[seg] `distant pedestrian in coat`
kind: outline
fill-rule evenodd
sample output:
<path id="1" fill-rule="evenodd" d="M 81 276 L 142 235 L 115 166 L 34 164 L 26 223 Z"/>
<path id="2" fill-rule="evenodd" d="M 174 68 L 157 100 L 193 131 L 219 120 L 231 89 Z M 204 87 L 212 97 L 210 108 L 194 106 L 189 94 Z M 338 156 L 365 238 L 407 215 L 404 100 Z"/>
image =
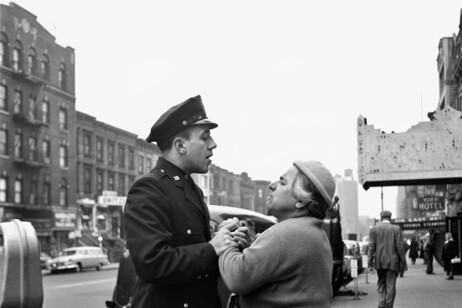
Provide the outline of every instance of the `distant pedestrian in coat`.
<path id="1" fill-rule="evenodd" d="M 410 260 L 411 258 L 412 265 L 415 265 L 415 262 L 419 255 L 419 245 L 416 239 L 417 238 L 412 238 L 410 246 L 409 255 Z"/>
<path id="2" fill-rule="evenodd" d="M 389 211 L 383 211 L 381 214 L 381 221 L 372 228 L 369 233 L 369 269 L 375 268 L 378 274 L 377 289 L 379 297 L 378 308 L 393 308 L 396 293 L 396 280 L 400 271 L 406 271 L 407 267 L 405 253 L 405 248 L 401 229 L 397 226 L 390 223 L 392 213 Z"/>
<path id="3" fill-rule="evenodd" d="M 433 262 L 435 251 L 435 239 L 436 233 L 434 229 L 432 229 L 429 233 L 426 238 L 425 248 L 426 262 L 427 267 L 426 272 L 426 274 L 434 274 L 433 269 Z"/>
<path id="4" fill-rule="evenodd" d="M 458 253 L 456 244 L 453 240 L 452 235 L 449 231 L 445 235 L 446 240 L 443 247 L 441 259 L 443 260 L 444 265 L 444 269 L 446 273 L 446 280 L 450 280 L 454 279 L 453 274 L 453 265 L 450 261 L 454 258 L 457 257 Z"/>

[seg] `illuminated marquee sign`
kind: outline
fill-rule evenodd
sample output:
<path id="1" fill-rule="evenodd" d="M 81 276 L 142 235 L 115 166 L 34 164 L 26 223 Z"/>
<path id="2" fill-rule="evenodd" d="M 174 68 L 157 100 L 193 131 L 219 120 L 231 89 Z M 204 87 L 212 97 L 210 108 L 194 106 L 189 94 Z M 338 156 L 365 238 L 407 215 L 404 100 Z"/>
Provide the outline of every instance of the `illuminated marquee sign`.
<path id="1" fill-rule="evenodd" d="M 429 229 L 436 229 L 445 228 L 446 224 L 445 218 L 439 217 L 421 217 L 417 218 L 402 219 L 404 218 L 391 219 L 391 223 L 399 226 L 402 230 L 406 230 Z"/>

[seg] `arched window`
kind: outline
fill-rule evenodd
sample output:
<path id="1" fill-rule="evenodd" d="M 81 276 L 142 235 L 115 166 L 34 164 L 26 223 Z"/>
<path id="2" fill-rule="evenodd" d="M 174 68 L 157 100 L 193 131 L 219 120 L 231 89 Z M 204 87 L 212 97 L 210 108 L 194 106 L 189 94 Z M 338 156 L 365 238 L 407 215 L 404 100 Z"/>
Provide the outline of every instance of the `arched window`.
<path id="1" fill-rule="evenodd" d="M 2 66 L 6 66 L 8 62 L 8 39 L 5 33 L 0 33 L 0 65 Z"/>
<path id="2" fill-rule="evenodd" d="M 66 179 L 64 177 L 61 181 L 59 189 L 59 205 L 62 206 L 67 206 L 68 204 L 68 183 Z"/>
<path id="3" fill-rule="evenodd" d="M 36 65 L 37 58 L 37 54 L 35 50 L 36 49 L 31 48 L 28 55 L 27 60 L 27 69 L 26 71 L 28 75 L 36 74 L 36 70 L 37 63 Z"/>
<path id="4" fill-rule="evenodd" d="M 50 72 L 49 63 L 49 59 L 47 55 L 43 55 L 40 65 L 40 69 L 41 77 L 44 79 L 48 80 L 49 78 L 49 70 Z"/>
<path id="5" fill-rule="evenodd" d="M 66 90 L 66 67 L 64 63 L 61 63 L 60 66 L 58 73 L 58 84 L 61 90 Z"/>
<path id="6" fill-rule="evenodd" d="M 22 45 L 19 41 L 15 41 L 13 48 L 13 52 L 12 57 L 13 55 L 12 64 L 13 71 L 18 72 L 22 72 L 23 65 L 22 52 Z"/>

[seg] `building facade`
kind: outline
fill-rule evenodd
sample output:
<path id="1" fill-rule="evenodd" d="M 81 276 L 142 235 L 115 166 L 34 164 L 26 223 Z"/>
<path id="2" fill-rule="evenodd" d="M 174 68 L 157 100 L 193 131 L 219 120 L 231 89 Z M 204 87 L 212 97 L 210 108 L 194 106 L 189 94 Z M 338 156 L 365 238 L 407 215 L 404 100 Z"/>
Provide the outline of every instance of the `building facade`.
<path id="1" fill-rule="evenodd" d="M 339 198 L 341 223 L 342 225 L 342 235 L 345 239 L 349 238 L 349 234 L 356 234 L 360 233 L 359 227 L 358 216 L 358 183 L 353 177 L 353 173 L 351 169 L 346 169 L 343 177 L 339 175 L 335 175 L 334 177 L 336 184 L 336 194 Z"/>
<path id="2" fill-rule="evenodd" d="M 54 37 L 37 22 L 37 17 L 14 3 L 8 6 L 0 4 L 0 18 L 1 22 L 0 35 L 0 221 L 7 221 L 15 218 L 30 221 L 36 229 L 42 247 L 49 251 L 52 246 L 58 246 L 68 238 L 68 233 L 76 228 L 77 209 L 75 205 L 76 184 L 74 175 L 76 170 L 75 151 L 75 143 L 71 141 L 75 135 L 75 58 L 74 49 L 56 44 Z"/>

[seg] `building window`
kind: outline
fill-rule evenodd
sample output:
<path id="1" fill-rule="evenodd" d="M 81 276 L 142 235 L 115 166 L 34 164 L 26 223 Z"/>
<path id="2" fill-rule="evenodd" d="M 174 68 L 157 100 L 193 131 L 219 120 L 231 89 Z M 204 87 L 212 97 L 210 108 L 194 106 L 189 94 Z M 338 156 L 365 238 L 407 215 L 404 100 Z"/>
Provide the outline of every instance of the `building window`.
<path id="1" fill-rule="evenodd" d="M 42 143 L 42 151 L 44 159 L 44 161 L 46 164 L 50 164 L 51 163 L 50 146 L 50 141 L 48 140 L 43 140 Z"/>
<path id="2" fill-rule="evenodd" d="M 4 155 L 7 156 L 9 151 L 8 136 L 8 131 L 7 129 L 2 127 L 1 129 L 0 127 L 0 155 Z"/>
<path id="3" fill-rule="evenodd" d="M 0 85 L 0 110 L 6 111 L 8 110 L 7 97 L 7 90 L 6 86 L 2 85 Z"/>
<path id="4" fill-rule="evenodd" d="M 84 165 L 84 193 L 91 193 L 92 191 L 92 170 L 91 166 L 86 165 L 85 167 Z"/>
<path id="5" fill-rule="evenodd" d="M 45 123 L 50 123 L 49 106 L 49 102 L 47 100 L 43 100 L 45 101 L 42 101 L 42 122 Z"/>
<path id="6" fill-rule="evenodd" d="M 96 143 L 96 153 L 97 157 L 96 157 L 98 161 L 102 161 L 104 160 L 104 156 L 103 141 L 101 138 L 97 138 Z"/>
<path id="7" fill-rule="evenodd" d="M 146 173 L 149 173 L 151 171 L 152 167 L 152 162 L 151 158 L 146 158 Z"/>
<path id="8" fill-rule="evenodd" d="M 144 171 L 144 157 L 140 155 L 139 154 L 138 161 L 138 170 L 141 175 Z"/>
<path id="9" fill-rule="evenodd" d="M 130 175 L 128 178 L 129 182 L 129 185 L 132 185 L 135 181 L 136 180 L 135 176 Z"/>
<path id="10" fill-rule="evenodd" d="M 15 143 L 14 156 L 19 159 L 23 158 L 23 142 L 22 133 L 20 132 L 16 132 L 15 135 Z"/>
<path id="11" fill-rule="evenodd" d="M 18 114 L 22 112 L 22 92 L 17 90 L 16 90 L 13 95 L 13 111 Z"/>
<path id="12" fill-rule="evenodd" d="M 64 168 L 68 167 L 68 152 L 67 145 L 60 145 L 59 152 L 59 163 L 60 167 Z"/>
<path id="13" fill-rule="evenodd" d="M 59 205 L 62 206 L 67 206 L 68 204 L 68 184 L 66 179 L 62 179 L 60 184 L 59 191 Z"/>
<path id="14" fill-rule="evenodd" d="M 16 179 L 14 185 L 14 201 L 17 205 L 18 204 L 22 203 L 23 185 L 22 179 Z"/>
<path id="15" fill-rule="evenodd" d="M 66 108 L 62 108 L 62 106 L 59 110 L 59 128 L 62 130 L 67 130 L 68 128 L 67 110 Z"/>
<path id="16" fill-rule="evenodd" d="M 13 47 L 13 54 L 12 65 L 13 71 L 18 72 L 22 71 L 21 70 L 21 51 L 19 48 L 15 47 L 14 49 Z"/>
<path id="17" fill-rule="evenodd" d="M 8 198 L 8 191 L 7 186 L 8 188 L 7 182 L 8 184 L 8 179 L 7 177 L 2 175 L 1 177 L 0 175 L 0 202 L 7 202 Z"/>
<path id="18" fill-rule="evenodd" d="M 113 165 L 115 163 L 114 156 L 114 143 L 110 142 L 109 144 L 108 142 L 108 163 Z"/>
<path id="19" fill-rule="evenodd" d="M 35 136 L 33 135 L 29 137 L 29 160 L 33 161 L 37 161 L 38 159 L 37 142 L 37 140 Z"/>
<path id="20" fill-rule="evenodd" d="M 119 166 L 121 167 L 125 167 L 125 147 L 123 145 L 119 145 L 118 151 L 119 150 L 118 156 L 119 160 Z"/>
<path id="21" fill-rule="evenodd" d="M 97 178 L 96 176 L 97 184 L 97 191 L 98 195 L 102 195 L 102 192 L 104 188 L 104 175 L 103 171 L 97 171 Z"/>
<path id="22" fill-rule="evenodd" d="M 0 40 L 0 65 L 3 66 L 6 62 L 5 56 L 6 54 L 6 43 L 2 40 Z"/>
<path id="23" fill-rule="evenodd" d="M 125 175 L 123 174 L 119 174 L 118 185 L 118 195 L 121 196 L 125 195 L 126 194 L 125 189 Z"/>
<path id="24" fill-rule="evenodd" d="M 129 165 L 129 169 L 133 170 L 135 168 L 134 163 L 134 151 L 133 149 L 129 149 L 128 154 Z"/>
<path id="25" fill-rule="evenodd" d="M 27 74 L 31 75 L 36 73 L 36 53 L 34 49 L 31 49 L 29 52 L 27 59 Z"/>
<path id="26" fill-rule="evenodd" d="M 115 177 L 114 173 L 109 173 L 108 176 L 108 190 L 113 191 L 115 191 Z"/>
<path id="27" fill-rule="evenodd" d="M 36 205 L 37 203 L 37 190 L 38 182 L 35 176 L 30 180 L 30 186 L 29 203 L 31 205 Z"/>
<path id="28" fill-rule="evenodd" d="M 66 68 L 64 63 L 61 63 L 60 66 L 58 73 L 58 83 L 59 87 L 63 90 L 66 90 Z"/>
<path id="29" fill-rule="evenodd" d="M 41 74 L 41 76 L 42 78 L 47 80 L 49 77 L 49 60 L 47 55 L 44 55 L 40 64 Z"/>
<path id="30" fill-rule="evenodd" d="M 84 135 L 84 155 L 88 157 L 91 157 L 92 151 L 92 137 L 90 134 L 86 133 Z"/>
<path id="31" fill-rule="evenodd" d="M 29 118 L 33 120 L 36 120 L 37 118 L 36 106 L 35 101 L 33 98 L 29 98 Z"/>
<path id="32" fill-rule="evenodd" d="M 50 205 L 50 198 L 51 188 L 50 181 L 48 177 L 46 177 L 43 184 L 43 204 L 46 205 Z"/>

